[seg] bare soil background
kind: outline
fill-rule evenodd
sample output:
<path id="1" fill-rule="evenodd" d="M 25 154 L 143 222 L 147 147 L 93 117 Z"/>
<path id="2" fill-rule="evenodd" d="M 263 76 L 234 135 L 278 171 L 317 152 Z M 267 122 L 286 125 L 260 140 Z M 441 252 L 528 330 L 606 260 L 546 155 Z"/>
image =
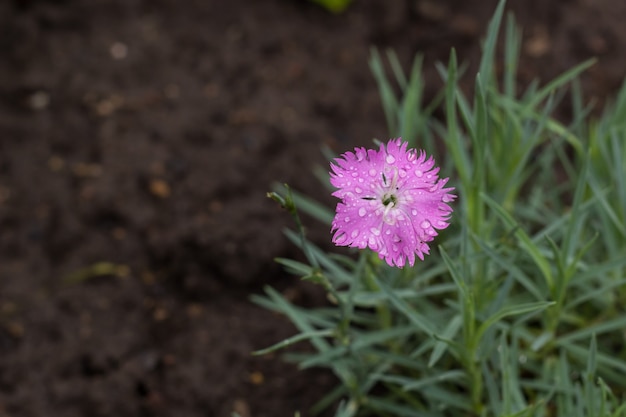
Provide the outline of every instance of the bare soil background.
<path id="1" fill-rule="evenodd" d="M 407 68 L 415 52 L 424 53 L 427 97 L 442 85 L 433 64 L 446 59 L 452 46 L 475 69 L 481 39 L 496 0 L 356 0 L 346 12 L 335 16 L 303 0 L 256 0 L 6 0 L 0 3 L 0 417 L 83 416 L 228 416 L 236 410 L 244 417 L 291 416 L 296 409 L 305 412 L 334 383 L 333 377 L 322 371 L 298 371 L 275 356 L 253 357 L 249 354 L 294 333 L 288 321 L 251 304 L 248 296 L 270 283 L 299 304 L 321 303 L 319 291 L 286 274 L 272 261 L 275 256 L 298 256 L 280 231 L 291 219 L 264 195 L 274 181 L 284 182 L 332 204 L 311 172 L 314 166 L 325 163 L 319 148 L 329 146 L 338 153 L 387 135 L 376 86 L 367 66 L 370 47 L 394 48 Z M 582 79 L 586 95 L 601 105 L 620 87 L 626 66 L 626 3 L 620 0 L 511 0 L 508 6 L 525 30 L 519 84 L 538 78 L 545 81 L 592 55 L 599 61 Z M 327 245 L 329 231 L 310 221 L 313 239 Z"/>

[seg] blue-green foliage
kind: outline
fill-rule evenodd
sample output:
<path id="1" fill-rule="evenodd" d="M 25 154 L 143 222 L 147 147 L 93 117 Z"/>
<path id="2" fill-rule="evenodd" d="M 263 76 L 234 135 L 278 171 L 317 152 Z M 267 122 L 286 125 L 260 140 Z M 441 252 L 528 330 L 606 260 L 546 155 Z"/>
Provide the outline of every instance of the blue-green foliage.
<path id="1" fill-rule="evenodd" d="M 444 87 L 431 103 L 424 104 L 420 57 L 406 76 L 392 52 L 387 55 L 393 78 L 389 79 L 382 57 L 373 50 L 370 66 L 378 83 L 391 137 L 400 136 L 437 157 L 459 196 L 451 226 L 438 237 L 439 249 L 413 268 L 393 269 L 366 250 L 350 256 L 326 253 L 304 238 L 302 226 L 286 235 L 303 250 L 309 263 L 278 259 L 289 271 L 324 286 L 332 303 L 316 309 L 298 307 L 270 287 L 254 301 L 289 317 L 301 333 L 269 349 L 273 350 L 305 339 L 311 343 L 313 352 L 287 355 L 302 367 L 326 367 L 336 375 L 339 384 L 313 411 L 336 406 L 336 416 L 534 416 L 591 417 L 626 416 L 626 142 L 626 85 L 598 120 L 591 120 L 575 78 L 593 62 L 582 63 L 541 88 L 536 82 L 518 92 L 516 71 L 521 37 L 511 16 L 504 30 L 502 73 L 495 73 L 496 46 L 505 4 L 501 0 L 489 27 L 471 98 L 457 86 L 461 73 L 453 50 L 447 65 L 438 65 Z M 333 211 L 287 189 L 282 198 L 327 224 Z M 567 92 L 574 103 L 571 125 L 562 124 L 552 114 Z M 432 117 L 436 109 L 443 111 L 443 118 Z"/>

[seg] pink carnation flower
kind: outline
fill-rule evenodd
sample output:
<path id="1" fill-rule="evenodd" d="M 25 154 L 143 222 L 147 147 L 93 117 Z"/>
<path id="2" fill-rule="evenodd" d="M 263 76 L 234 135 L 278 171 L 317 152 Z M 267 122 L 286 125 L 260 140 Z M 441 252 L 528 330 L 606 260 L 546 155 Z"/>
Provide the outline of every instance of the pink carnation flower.
<path id="1" fill-rule="evenodd" d="M 432 241 L 437 234 L 436 230 L 447 228 L 452 209 L 448 204 L 457 197 L 450 193 L 455 188 L 444 188 L 449 178 L 440 179 L 433 157 L 427 158 L 425 152 L 407 148 L 407 143 L 398 138 L 390 140 L 387 144 L 381 144 L 379 150 L 360 148 L 355 148 L 355 152 L 346 152 L 331 165 L 330 181 L 337 189 L 332 195 L 341 199 L 336 208 L 336 214 L 332 223 L 333 241 L 336 245 L 372 249 L 391 266 L 403 267 L 407 261 L 409 265 L 414 266 L 416 254 L 422 261 L 429 252 L 428 242 Z"/>

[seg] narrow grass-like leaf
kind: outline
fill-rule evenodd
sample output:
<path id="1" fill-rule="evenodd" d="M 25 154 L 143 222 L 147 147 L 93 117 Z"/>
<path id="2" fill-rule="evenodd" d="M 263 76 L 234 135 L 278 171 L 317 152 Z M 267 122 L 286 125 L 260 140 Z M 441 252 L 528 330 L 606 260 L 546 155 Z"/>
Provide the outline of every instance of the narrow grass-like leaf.
<path id="1" fill-rule="evenodd" d="M 386 52 L 388 62 L 389 62 L 392 71 L 395 77 L 397 83 L 402 90 L 406 90 L 407 86 L 407 80 L 397 55 L 392 49 L 388 49 Z"/>
<path id="2" fill-rule="evenodd" d="M 619 384 L 623 383 L 623 376 L 626 372 L 626 362 L 611 356 L 598 352 L 596 356 L 596 361 L 598 370 L 606 374 L 608 370 L 613 372 L 612 380 Z M 581 363 L 586 363 L 589 354 L 588 349 L 572 343 L 564 343 L 557 340 L 557 344 L 565 349 Z"/>
<path id="3" fill-rule="evenodd" d="M 445 264 L 446 265 L 451 276 L 461 294 L 461 298 L 465 299 L 469 297 L 469 290 L 467 286 L 465 277 L 461 275 L 461 272 L 454 263 L 443 246 L 439 246 L 440 253 Z"/>
<path id="4" fill-rule="evenodd" d="M 304 332 L 284 340 L 266 348 L 255 351 L 251 354 L 256 355 L 261 355 L 269 353 L 292 345 L 298 342 L 314 338 L 324 337 L 328 337 L 333 335 L 333 330 L 328 329 L 309 332 Z"/>
<path id="5" fill-rule="evenodd" d="M 561 345 L 568 344 L 578 340 L 585 339 L 608 332 L 609 332 L 626 328 L 626 315 L 621 315 L 613 319 L 602 321 L 590 326 L 567 334 L 559 337 L 556 341 Z"/>
<path id="6" fill-rule="evenodd" d="M 481 59 L 479 66 L 479 75 L 481 79 L 481 83 L 485 86 L 490 85 L 492 72 L 494 64 L 494 60 L 496 45 L 498 37 L 500 25 L 506 0 L 500 0 L 494 12 L 488 27 L 487 32 L 486 39 L 484 43 Z"/>
<path id="7" fill-rule="evenodd" d="M 458 127 L 456 108 L 457 94 L 458 87 L 457 86 L 457 63 L 455 50 L 452 49 L 449 60 L 445 91 L 445 106 L 447 131 L 444 136 L 448 151 L 451 153 L 461 180 L 467 190 L 470 182 L 471 167 L 465 145 L 462 140 L 460 131 Z"/>
<path id="8" fill-rule="evenodd" d="M 311 407 L 310 412 L 313 415 L 317 415 L 332 406 L 339 403 L 338 410 L 340 409 L 343 402 L 339 402 L 339 400 L 349 394 L 347 389 L 343 384 L 338 384 L 335 388 L 326 394 Z"/>
<path id="9" fill-rule="evenodd" d="M 389 399 L 379 397 L 369 396 L 367 402 L 368 407 L 377 412 L 375 415 L 388 415 L 408 417 L 438 417 L 438 414 L 424 410 L 419 410 L 412 407 L 401 405 Z"/>
<path id="10" fill-rule="evenodd" d="M 463 319 L 461 315 L 457 314 L 450 321 L 446 327 L 441 334 L 442 335 L 437 335 L 438 340 L 435 345 L 433 349 L 427 365 L 429 368 L 434 366 L 439 360 L 450 346 L 450 343 L 440 339 L 453 340 L 457 334 L 463 323 Z"/>
<path id="11" fill-rule="evenodd" d="M 507 21 L 505 38 L 504 57 L 503 86 L 503 93 L 510 98 L 516 97 L 517 69 L 521 43 L 521 37 L 520 32 L 515 23 L 515 19 L 512 13 L 507 16 Z"/>
<path id="12" fill-rule="evenodd" d="M 396 120 L 397 111 L 399 104 L 393 89 L 386 76 L 382 60 L 378 51 L 372 47 L 369 65 L 378 85 L 380 95 L 389 131 L 392 136 L 397 136 L 399 131 Z"/>
<path id="13" fill-rule="evenodd" d="M 514 262 L 511 262 L 511 259 L 499 254 L 490 247 L 481 239 L 474 237 L 474 239 L 479 245 L 482 250 L 499 266 L 506 271 L 528 291 L 531 293 L 536 300 L 545 301 L 546 297 L 545 291 L 542 291 L 523 270 L 517 267 Z"/>
<path id="14" fill-rule="evenodd" d="M 561 74 L 541 89 L 532 94 L 528 100 L 524 104 L 528 109 L 535 108 L 538 104 L 544 100 L 557 89 L 565 85 L 570 82 L 591 66 L 595 64 L 596 59 L 590 59 L 577 65 Z"/>
<path id="15" fill-rule="evenodd" d="M 303 194 L 290 189 L 291 195 L 294 202 L 300 211 L 309 215 L 324 224 L 330 225 L 334 217 L 334 214 L 332 210 L 326 206 Z M 275 184 L 273 189 L 281 193 L 285 193 L 286 190 L 283 184 Z"/>
<path id="16" fill-rule="evenodd" d="M 289 259 L 285 258 L 275 258 L 275 262 L 276 262 L 286 267 L 287 270 L 294 275 L 307 276 L 312 274 L 314 270 L 310 265 L 304 263 Z"/>
<path id="17" fill-rule="evenodd" d="M 549 288 L 553 288 L 554 284 L 554 280 L 549 262 L 526 233 L 508 213 L 496 202 L 488 196 L 482 193 L 482 198 L 502 221 L 505 225 L 514 230 L 514 234 L 519 240 L 521 245 L 534 261 L 537 266 L 540 270 Z"/>
<path id="18" fill-rule="evenodd" d="M 402 389 L 406 391 L 414 391 L 419 390 L 427 386 L 433 385 L 439 383 L 449 381 L 460 381 L 464 380 L 466 376 L 464 372 L 460 370 L 451 370 L 449 371 L 443 372 L 436 375 L 425 377 L 419 379 L 411 378 L 406 378 L 402 384 Z"/>
<path id="19" fill-rule="evenodd" d="M 394 291 L 397 297 L 404 299 L 415 299 L 430 297 L 448 293 L 454 293 L 456 290 L 456 285 L 449 283 L 444 283 L 442 284 L 435 284 L 418 290 L 410 289 L 398 289 Z M 355 304 L 363 307 L 372 307 L 388 300 L 389 298 L 385 293 L 375 292 L 360 292 L 355 294 L 354 301 Z"/>
<path id="20" fill-rule="evenodd" d="M 597 351 L 597 342 L 595 333 L 591 336 L 586 372 L 583 379 L 583 388 L 585 392 L 586 407 L 589 412 L 595 412 L 596 408 L 596 397 L 597 391 L 594 382 L 597 365 L 596 363 Z"/>
<path id="21" fill-rule="evenodd" d="M 535 313 L 545 309 L 555 304 L 555 302 L 538 301 L 540 302 L 523 303 L 523 304 L 506 306 L 486 319 L 478 328 L 476 334 L 476 338 L 479 340 L 486 331 L 494 324 L 509 316 L 519 315 L 527 313 Z"/>
<path id="22" fill-rule="evenodd" d="M 342 267 L 335 261 L 324 251 L 320 249 L 307 240 L 306 242 L 308 251 L 305 254 L 310 262 L 314 265 L 318 263 L 329 272 L 329 278 L 333 281 L 337 281 L 337 283 L 349 283 L 354 278 L 349 271 Z M 291 230 L 287 229 L 283 231 L 292 243 L 301 248 L 302 248 L 302 244 L 300 236 Z"/>
<path id="23" fill-rule="evenodd" d="M 416 146 L 416 140 L 418 132 L 423 125 L 420 115 L 420 110 L 423 90 L 422 69 L 422 58 L 418 54 L 415 58 L 411 72 L 410 80 L 409 84 L 404 93 L 404 98 L 402 104 L 402 111 L 400 115 L 400 136 L 405 140 L 409 142 L 410 146 Z"/>
<path id="24" fill-rule="evenodd" d="M 264 289 L 269 298 L 278 306 L 283 313 L 287 315 L 290 319 L 300 331 L 307 334 L 313 335 L 318 330 L 311 326 L 305 316 L 295 308 L 281 295 L 277 291 L 267 285 Z M 311 343 L 321 352 L 328 350 L 330 347 L 328 343 L 324 338 L 317 336 L 311 336 Z"/>
<path id="25" fill-rule="evenodd" d="M 391 303 L 412 323 L 418 328 L 430 336 L 434 335 L 435 330 L 428 319 L 420 313 L 415 310 L 404 300 L 396 295 L 394 290 L 390 288 L 380 280 L 375 277 L 373 277 L 375 283 L 388 297 Z"/>

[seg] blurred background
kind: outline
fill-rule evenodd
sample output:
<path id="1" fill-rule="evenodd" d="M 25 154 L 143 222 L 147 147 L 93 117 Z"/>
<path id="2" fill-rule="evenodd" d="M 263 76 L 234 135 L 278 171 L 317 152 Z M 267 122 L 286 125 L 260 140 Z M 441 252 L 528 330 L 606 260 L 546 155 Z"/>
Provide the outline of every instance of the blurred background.
<path id="1" fill-rule="evenodd" d="M 354 0 L 343 13 L 334 14 L 306 0 L 151 0 L 5 0 L 0 3 L 0 416 L 190 416 L 228 416 L 235 410 L 243 417 L 289 416 L 308 407 L 334 385 L 333 377 L 321 371 L 299 372 L 276 356 L 252 357 L 249 352 L 277 342 L 295 332 L 286 320 L 251 304 L 248 296 L 270 283 L 299 305 L 324 302 L 316 288 L 284 273 L 272 260 L 278 256 L 299 256 L 280 231 L 291 223 L 288 214 L 264 196 L 274 182 L 285 182 L 329 204 L 334 204 L 312 172 L 316 165 L 327 165 L 320 149 L 326 145 L 338 153 L 388 135 L 375 84 L 367 65 L 371 47 L 394 49 L 407 70 L 416 52 L 425 55 L 426 98 L 430 99 L 442 85 L 433 63 L 447 60 L 451 46 L 468 66 L 467 86 L 471 83 L 482 37 L 496 0 Z M 543 83 L 587 58 L 598 57 L 598 63 L 581 78 L 584 92 L 600 109 L 622 83 L 626 68 L 626 4 L 621 0 L 509 0 L 508 9 L 514 12 L 524 34 L 519 79 L 521 87 L 538 77 Z M 306 218 L 312 239 L 328 247 L 328 228 Z"/>

